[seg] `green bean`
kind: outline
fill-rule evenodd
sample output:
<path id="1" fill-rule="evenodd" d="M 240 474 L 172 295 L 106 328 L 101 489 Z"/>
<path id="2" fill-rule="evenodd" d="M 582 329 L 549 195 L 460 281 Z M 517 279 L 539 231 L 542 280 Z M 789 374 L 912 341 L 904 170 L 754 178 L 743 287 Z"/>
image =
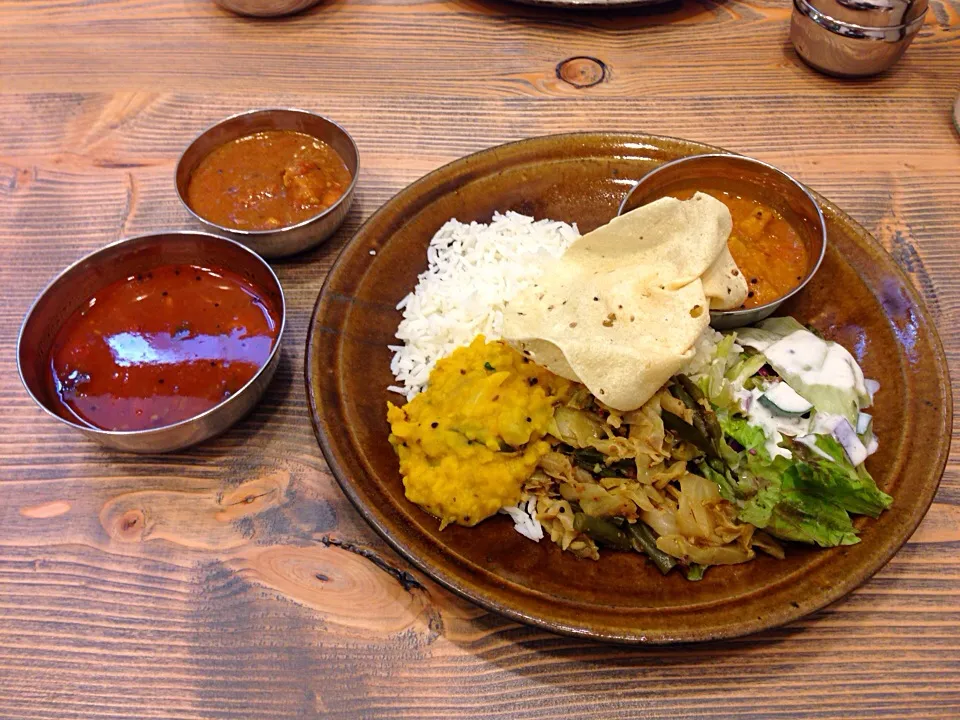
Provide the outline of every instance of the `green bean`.
<path id="1" fill-rule="evenodd" d="M 671 386 L 670 392 L 686 406 L 692 413 L 692 423 L 685 423 L 694 427 L 699 440 L 695 441 L 683 436 L 683 430 L 675 426 L 671 427 L 679 436 L 698 447 L 710 457 L 719 457 L 717 446 L 722 438 L 722 433 L 713 411 L 705 400 L 702 392 L 688 377 L 679 373 L 675 378 L 678 382 Z"/>
<path id="2" fill-rule="evenodd" d="M 591 448 L 585 448 L 583 449 L 574 449 L 572 453 L 574 460 L 578 466 L 592 472 L 597 464 L 604 465 L 605 456 L 600 452 Z"/>
<path id="3" fill-rule="evenodd" d="M 630 472 L 636 467 L 634 459 L 627 459 L 613 462 L 608 465 L 602 465 L 599 473 L 599 477 L 616 477 L 621 478 L 630 477 Z"/>
<path id="4" fill-rule="evenodd" d="M 687 376 L 681 373 L 676 376 L 681 385 L 686 391 L 694 402 L 694 406 L 688 406 L 702 418 L 706 430 L 715 445 L 722 441 L 723 434 L 715 413 L 700 388 Z"/>
<path id="5" fill-rule="evenodd" d="M 708 425 L 701 414 L 694 411 L 693 418 L 693 424 L 697 431 L 708 440 L 709 450 L 706 450 L 707 455 L 711 457 L 718 457 L 719 453 L 716 446 L 716 442 Z"/>
<path id="6" fill-rule="evenodd" d="M 656 539 L 651 529 L 641 521 L 627 525 L 627 529 L 633 549 L 638 552 L 647 555 L 665 576 L 676 564 L 676 560 L 659 549 L 656 544 Z"/>
<path id="7" fill-rule="evenodd" d="M 697 468 L 702 476 L 718 484 L 722 497 L 731 502 L 735 502 L 739 499 L 742 499 L 740 490 L 736 479 L 730 469 L 725 466 L 722 460 L 718 459 L 709 459 L 706 461 L 698 461 Z"/>
<path id="8" fill-rule="evenodd" d="M 591 448 L 581 449 L 572 449 L 567 453 L 564 446 L 561 450 L 564 454 L 571 455 L 576 465 L 596 476 L 603 477 L 629 477 L 629 473 L 635 466 L 635 460 L 621 460 L 606 464 L 606 456 L 601 452 Z"/>
<path id="9" fill-rule="evenodd" d="M 687 423 L 684 419 L 663 408 L 661 415 L 665 427 L 674 432 L 683 440 L 692 444 L 703 452 L 709 457 L 718 457 L 719 454 L 706 429 L 701 422 L 694 424 Z"/>
<path id="10" fill-rule="evenodd" d="M 669 387 L 670 393 L 677 399 L 681 401 L 689 409 L 696 411 L 696 402 L 692 395 L 686 391 L 686 389 L 681 385 L 675 384 Z"/>
<path id="11" fill-rule="evenodd" d="M 694 401 L 699 403 L 705 400 L 705 397 L 702 391 L 689 377 L 682 373 L 679 373 L 674 377 L 679 381 L 680 385 L 691 397 Z"/>
<path id="12" fill-rule="evenodd" d="M 723 441 L 723 432 L 715 413 L 712 409 L 710 410 L 704 410 L 701 415 L 704 419 L 706 428 L 715 444 L 718 445 Z"/>
<path id="13" fill-rule="evenodd" d="M 604 519 L 591 516 L 581 512 L 574 515 L 574 528 L 588 536 L 598 544 L 620 550 L 632 550 L 632 544 L 626 534 L 610 521 Z"/>
<path id="14" fill-rule="evenodd" d="M 685 569 L 686 579 L 689 581 L 698 581 L 702 579 L 706 571 L 707 567 L 696 563 L 692 563 Z"/>

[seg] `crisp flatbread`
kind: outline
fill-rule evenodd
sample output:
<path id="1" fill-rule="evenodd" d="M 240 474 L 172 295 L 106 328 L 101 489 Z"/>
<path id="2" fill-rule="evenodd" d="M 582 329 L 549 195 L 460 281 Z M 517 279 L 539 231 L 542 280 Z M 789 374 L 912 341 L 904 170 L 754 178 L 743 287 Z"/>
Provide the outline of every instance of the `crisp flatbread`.
<path id="1" fill-rule="evenodd" d="M 709 323 L 709 309 L 738 307 L 746 297 L 747 287 L 725 245 L 733 224 L 725 204 L 700 192 L 688 201 L 665 197 L 617 218 L 576 241 L 563 256 L 547 266 L 537 283 L 521 292 L 507 304 L 504 314 L 504 338 L 539 364 L 564 377 L 584 383 L 597 398 L 614 409 L 625 411 L 640 407 L 693 355 L 693 344 Z"/>

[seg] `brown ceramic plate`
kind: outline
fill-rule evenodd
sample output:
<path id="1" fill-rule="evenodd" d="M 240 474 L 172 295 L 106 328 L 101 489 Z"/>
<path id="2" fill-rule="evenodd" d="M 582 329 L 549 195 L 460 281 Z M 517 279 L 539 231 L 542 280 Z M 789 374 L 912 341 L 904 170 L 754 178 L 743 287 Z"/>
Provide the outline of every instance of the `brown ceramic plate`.
<path id="1" fill-rule="evenodd" d="M 701 582 L 688 582 L 677 572 L 664 577 L 639 554 L 606 552 L 598 562 L 578 560 L 547 541 L 536 544 L 515 533 L 507 516 L 496 516 L 473 528 L 451 526 L 440 533 L 437 520 L 406 500 L 384 417 L 392 379 L 388 349 L 401 316 L 395 307 L 426 267 L 425 249 L 434 233 L 449 219 L 488 222 L 496 209 L 577 223 L 584 233 L 611 219 L 632 183 L 658 164 L 687 155 L 723 151 L 702 144 L 661 137 L 626 134 L 575 134 L 543 137 L 492 148 L 443 166 L 402 191 L 371 217 L 342 252 L 321 291 L 312 320 L 307 348 L 306 383 L 315 431 L 330 468 L 359 512 L 396 550 L 443 585 L 486 608 L 553 631 L 614 641 L 660 643 L 716 639 L 737 636 L 789 622 L 841 598 L 880 569 L 913 533 L 932 500 L 948 455 L 952 414 L 945 357 L 933 323 L 909 280 L 869 234 L 832 204 L 820 198 L 828 226 L 829 247 L 821 269 L 804 291 L 782 308 L 853 351 L 867 375 L 882 382 L 874 410 L 880 449 L 867 463 L 881 488 L 894 495 L 893 507 L 875 521 L 860 517 L 861 544 L 822 551 L 791 544 L 784 562 L 763 555 L 744 565 L 712 568 Z"/>

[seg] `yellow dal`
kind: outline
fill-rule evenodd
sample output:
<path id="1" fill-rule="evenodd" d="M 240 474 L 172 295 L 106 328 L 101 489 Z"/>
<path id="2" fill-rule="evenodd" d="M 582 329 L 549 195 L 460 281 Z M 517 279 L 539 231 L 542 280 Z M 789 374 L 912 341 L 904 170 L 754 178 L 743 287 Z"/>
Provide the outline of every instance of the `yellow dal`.
<path id="1" fill-rule="evenodd" d="M 438 362 L 430 375 L 428 388 L 401 408 L 388 403 L 388 419 L 392 429 L 390 440 L 398 455 L 407 498 L 440 519 L 442 527 L 450 523 L 472 526 L 497 512 L 501 507 L 519 502 L 521 485 L 533 472 L 540 458 L 549 450 L 549 443 L 542 438 L 554 414 L 554 404 L 568 396 L 571 384 L 525 358 L 503 342 L 487 342 L 481 334 L 467 347 L 462 347 Z"/>

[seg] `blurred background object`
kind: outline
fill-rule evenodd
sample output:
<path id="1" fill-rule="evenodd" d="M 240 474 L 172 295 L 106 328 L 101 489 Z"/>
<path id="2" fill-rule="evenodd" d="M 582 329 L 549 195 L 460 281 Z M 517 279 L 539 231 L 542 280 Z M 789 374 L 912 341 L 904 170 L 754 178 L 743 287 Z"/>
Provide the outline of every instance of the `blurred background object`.
<path id="1" fill-rule="evenodd" d="M 215 0 L 216 4 L 225 9 L 238 14 L 257 17 L 274 17 L 293 14 L 304 10 L 316 4 L 320 0 Z"/>
<path id="2" fill-rule="evenodd" d="M 864 77 L 882 72 L 896 63 L 910 44 L 923 23 L 927 9 L 927 0 L 793 0 L 794 6 L 791 25 L 790 38 L 800 57 L 814 68 L 824 73 L 841 77 Z"/>

